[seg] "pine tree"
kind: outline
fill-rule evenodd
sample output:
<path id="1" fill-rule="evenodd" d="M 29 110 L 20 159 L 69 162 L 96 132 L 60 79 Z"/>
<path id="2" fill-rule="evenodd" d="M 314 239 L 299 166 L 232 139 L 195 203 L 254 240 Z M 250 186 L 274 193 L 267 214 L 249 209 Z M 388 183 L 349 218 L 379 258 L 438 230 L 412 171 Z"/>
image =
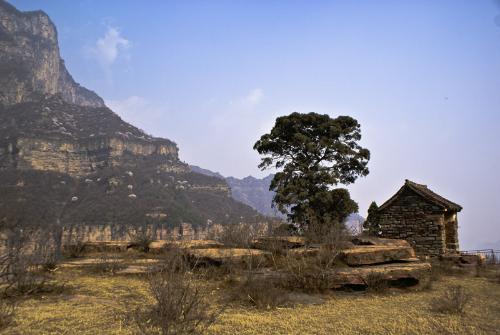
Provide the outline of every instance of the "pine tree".
<path id="1" fill-rule="evenodd" d="M 381 233 L 381 228 L 379 222 L 378 206 L 374 200 L 370 205 L 368 211 L 368 215 L 363 225 L 364 229 L 368 232 L 369 235 L 374 236 L 379 236 Z"/>

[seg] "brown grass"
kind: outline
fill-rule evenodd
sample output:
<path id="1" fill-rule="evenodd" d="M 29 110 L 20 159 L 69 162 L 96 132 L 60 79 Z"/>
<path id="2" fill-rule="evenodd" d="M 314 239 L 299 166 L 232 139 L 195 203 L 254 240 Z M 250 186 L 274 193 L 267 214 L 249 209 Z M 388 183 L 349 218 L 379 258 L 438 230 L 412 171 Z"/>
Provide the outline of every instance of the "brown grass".
<path id="1" fill-rule="evenodd" d="M 311 293 L 310 297 L 320 297 L 325 303 L 318 305 L 298 304 L 272 309 L 249 308 L 250 302 L 232 305 L 223 312 L 218 322 L 206 329 L 204 333 L 221 335 L 230 334 L 336 334 L 340 335 L 361 334 L 406 334 L 417 335 L 440 334 L 496 334 L 500 326 L 500 291 L 497 284 L 488 278 L 469 276 L 447 275 L 434 282 L 433 288 L 424 291 L 391 289 L 385 295 L 358 293 L 336 292 L 334 296 L 328 293 L 319 295 Z M 71 289 L 64 292 L 33 296 L 18 300 L 14 324 L 3 332 L 8 335 L 21 334 L 57 334 L 128 335 L 137 334 L 139 330 L 135 321 L 130 316 L 130 310 L 145 309 L 155 305 L 155 300 L 148 288 L 147 277 L 134 275 L 99 275 L 91 273 L 84 267 L 63 267 L 53 274 L 53 279 L 60 283 L 67 282 Z M 430 307 L 434 298 L 441 296 L 455 285 L 462 285 L 471 297 L 464 314 L 435 313 Z M 208 303 L 216 309 L 227 293 L 227 286 L 220 280 L 199 280 L 195 278 L 192 283 L 203 290 Z"/>

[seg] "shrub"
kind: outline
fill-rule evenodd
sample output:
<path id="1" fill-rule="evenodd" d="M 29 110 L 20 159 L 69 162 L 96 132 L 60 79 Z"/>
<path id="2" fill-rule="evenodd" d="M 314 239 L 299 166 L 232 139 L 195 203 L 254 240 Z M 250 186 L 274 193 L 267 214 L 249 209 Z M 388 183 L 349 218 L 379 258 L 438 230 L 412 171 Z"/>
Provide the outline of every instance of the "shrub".
<path id="1" fill-rule="evenodd" d="M 228 247 L 241 248 L 249 248 L 257 234 L 254 227 L 248 224 L 229 224 L 224 227 L 216 239 L 223 244 Z"/>
<path id="2" fill-rule="evenodd" d="M 5 295 L 27 295 L 46 291 L 49 287 L 48 283 L 49 279 L 46 273 L 39 271 L 44 268 L 45 261 L 43 255 L 37 253 L 39 252 L 33 249 L 37 242 L 37 235 L 34 230 L 28 229 L 20 230 L 11 231 L 6 242 L 6 246 L 4 252 L 0 257 L 0 271 L 1 287 Z"/>
<path id="3" fill-rule="evenodd" d="M 280 258 L 276 261 L 277 269 L 285 272 L 288 276 L 284 276 L 281 285 L 289 289 L 298 289 L 306 291 L 322 291 L 330 289 L 336 286 L 335 279 L 333 275 L 333 269 L 338 262 L 341 252 L 347 245 L 349 238 L 349 234 L 343 225 L 310 225 L 304 233 L 307 242 L 315 248 L 308 247 L 301 249 L 289 250 L 285 256 Z"/>
<path id="4" fill-rule="evenodd" d="M 91 271 L 100 274 L 108 274 L 113 275 L 126 267 L 121 258 L 116 255 L 111 255 L 107 253 L 101 253 L 99 258 L 97 260 L 90 268 Z"/>
<path id="5" fill-rule="evenodd" d="M 310 292 L 319 292 L 331 289 L 334 285 L 334 278 L 331 271 L 337 256 L 335 253 L 329 254 L 326 248 L 311 256 L 306 254 L 294 254 L 288 253 L 285 257 L 281 258 L 278 268 L 284 271 L 286 274 L 280 284 L 283 287 L 289 289 L 297 289 Z"/>
<path id="6" fill-rule="evenodd" d="M 144 312 L 136 310 L 136 323 L 143 334 L 160 333 L 164 335 L 171 334 L 199 334 L 215 322 L 221 310 L 214 310 L 207 306 L 207 293 L 198 287 L 191 276 L 191 268 L 181 253 L 170 253 L 165 256 L 164 266 L 156 272 L 152 272 L 148 274 L 149 289 L 155 302 L 153 306 Z"/>
<path id="7" fill-rule="evenodd" d="M 323 246 L 331 251 L 335 251 L 339 253 L 348 246 L 348 242 L 352 239 L 349 231 L 344 224 L 333 222 L 328 222 L 324 223 L 316 222 L 309 225 L 304 232 L 304 236 L 309 244 L 318 244 Z"/>
<path id="8" fill-rule="evenodd" d="M 15 309 L 15 305 L 4 300 L 0 300 L 0 331 L 4 330 L 10 326 L 14 323 Z"/>
<path id="9" fill-rule="evenodd" d="M 374 272 L 371 272 L 364 280 L 365 285 L 366 283 L 367 290 L 376 293 L 382 293 L 386 291 L 389 287 L 389 284 L 382 274 Z"/>
<path id="10" fill-rule="evenodd" d="M 288 293 L 284 290 L 277 287 L 275 285 L 264 280 L 259 280 L 252 276 L 247 276 L 240 284 L 235 285 L 230 295 L 230 300 L 235 301 L 246 302 L 259 309 L 273 309 L 277 307 L 285 305 L 288 301 Z"/>
<path id="11" fill-rule="evenodd" d="M 75 242 L 64 246 L 64 255 L 69 258 L 77 258 L 82 257 L 85 251 L 85 243 L 84 243 L 80 241 Z"/>
<path id="12" fill-rule="evenodd" d="M 129 236 L 131 240 L 131 242 L 130 247 L 137 249 L 138 251 L 146 253 L 149 252 L 149 248 L 150 244 L 155 240 L 153 238 L 144 232 L 140 232 Z"/>
<path id="13" fill-rule="evenodd" d="M 444 292 L 442 296 L 436 298 L 431 301 L 431 307 L 433 311 L 441 313 L 461 314 L 464 312 L 467 305 L 470 301 L 470 296 L 463 287 L 459 285 L 455 285 L 450 287 L 448 291 Z"/>

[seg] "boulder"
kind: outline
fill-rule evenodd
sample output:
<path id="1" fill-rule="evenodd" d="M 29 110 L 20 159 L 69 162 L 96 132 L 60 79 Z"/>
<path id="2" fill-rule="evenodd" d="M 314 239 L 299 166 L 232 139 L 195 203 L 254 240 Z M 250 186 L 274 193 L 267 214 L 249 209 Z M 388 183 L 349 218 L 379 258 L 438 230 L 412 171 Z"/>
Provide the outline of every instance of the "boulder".
<path id="1" fill-rule="evenodd" d="M 322 282 L 327 283 L 328 289 L 337 289 L 348 286 L 367 286 L 372 275 L 380 276 L 381 279 L 396 285 L 407 286 L 411 286 L 416 285 L 423 281 L 428 280 L 431 270 L 431 265 L 426 262 L 416 262 L 412 263 L 399 263 L 387 264 L 359 267 L 342 267 L 334 268 L 325 272 L 321 273 Z M 268 269 L 261 269 L 252 273 L 254 276 L 261 279 L 278 284 L 284 281 L 290 283 L 294 282 L 292 274 L 282 271 L 275 271 Z"/>
<path id="2" fill-rule="evenodd" d="M 268 236 L 266 237 L 260 237 L 254 240 L 252 246 L 256 249 L 268 250 L 279 249 L 277 248 L 284 249 L 290 249 L 304 247 L 305 245 L 305 240 L 303 237 L 295 236 Z"/>
<path id="3" fill-rule="evenodd" d="M 149 248 L 150 252 L 155 253 L 159 253 L 163 250 L 169 247 L 185 249 L 210 249 L 221 248 L 224 246 L 221 243 L 213 240 L 201 240 L 181 241 L 161 240 L 157 240 L 149 243 Z"/>
<path id="4" fill-rule="evenodd" d="M 342 251 L 342 259 L 347 265 L 352 266 L 371 265 L 392 262 L 401 262 L 418 261 L 418 260 L 412 247 L 408 245 L 407 246 L 401 245 L 402 246 L 394 245 L 358 245 Z"/>
<path id="5" fill-rule="evenodd" d="M 87 253 L 100 252 L 122 252 L 126 251 L 128 246 L 129 246 L 129 242 L 125 241 L 96 241 L 92 242 L 83 242 L 83 251 Z M 68 248 L 71 246 L 63 246 L 63 251 Z"/>
<path id="6" fill-rule="evenodd" d="M 410 245 L 406 240 L 398 239 L 381 238 L 372 236 L 365 236 L 361 235 L 356 237 L 351 240 L 351 242 L 355 245 L 360 245 L 358 246 L 367 245 L 392 246 L 395 246 L 410 247 Z"/>
<path id="7" fill-rule="evenodd" d="M 266 251 L 255 249 L 231 248 L 224 249 L 220 248 L 210 248 L 206 249 L 186 249 L 186 252 L 193 262 L 200 265 L 214 265 L 218 266 L 227 263 L 242 263 L 256 259 L 260 260 L 264 260 L 272 254 Z"/>

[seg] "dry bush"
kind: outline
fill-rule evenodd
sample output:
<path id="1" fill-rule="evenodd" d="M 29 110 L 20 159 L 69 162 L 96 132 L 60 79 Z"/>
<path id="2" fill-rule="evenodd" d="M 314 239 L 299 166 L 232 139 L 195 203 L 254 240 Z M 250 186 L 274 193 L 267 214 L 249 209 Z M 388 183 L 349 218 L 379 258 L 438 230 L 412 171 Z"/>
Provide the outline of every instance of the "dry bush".
<path id="1" fill-rule="evenodd" d="M 261 276 L 259 278 L 257 275 L 267 264 L 266 260 L 259 255 L 250 254 L 244 262 L 230 263 L 224 264 L 227 273 L 225 283 L 230 286 L 228 298 L 232 302 L 237 302 L 249 304 L 259 309 L 273 309 L 277 307 L 285 305 L 288 301 L 288 295 L 286 291 L 279 287 L 273 282 Z"/>
<path id="2" fill-rule="evenodd" d="M 372 273 L 371 273 L 363 280 L 365 284 L 368 291 L 376 293 L 381 293 L 385 292 L 389 288 L 389 284 L 382 274 L 374 272 Z"/>
<path id="3" fill-rule="evenodd" d="M 283 257 L 277 259 L 276 264 L 277 270 L 283 271 L 288 275 L 283 277 L 282 286 L 289 289 L 298 289 L 306 291 L 322 291 L 330 289 L 335 286 L 335 279 L 331 272 L 338 262 L 342 251 L 347 245 L 350 236 L 346 230 L 342 225 L 318 225 L 310 225 L 304 234 L 308 243 L 316 248 L 312 249 L 305 248 L 302 252 L 289 252 Z"/>
<path id="4" fill-rule="evenodd" d="M 439 280 L 443 277 L 448 276 L 459 276 L 468 274 L 470 271 L 466 270 L 468 269 L 461 268 L 454 264 L 453 262 L 440 260 L 439 259 L 435 259 L 431 261 L 431 279 L 434 281 Z"/>
<path id="5" fill-rule="evenodd" d="M 123 261 L 120 257 L 114 254 L 109 254 L 104 252 L 99 255 L 96 263 L 92 264 L 89 268 L 90 271 L 95 273 L 104 275 L 105 274 L 114 275 L 121 270 L 123 270 L 126 266 Z"/>
<path id="6" fill-rule="evenodd" d="M 85 252 L 85 245 L 86 244 L 81 241 L 76 241 L 74 242 L 64 246 L 63 251 L 64 256 L 68 257 L 69 258 L 78 258 L 83 256 Z"/>
<path id="7" fill-rule="evenodd" d="M 250 248 L 254 239 L 257 236 L 255 228 L 251 225 L 247 224 L 231 224 L 224 226 L 222 230 L 219 235 L 215 238 L 226 247 L 241 248 Z"/>
<path id="8" fill-rule="evenodd" d="M 463 287 L 459 285 L 455 285 L 450 287 L 448 291 L 444 292 L 442 296 L 436 298 L 431 301 L 431 309 L 436 312 L 440 313 L 461 314 L 464 312 L 471 299 L 470 295 L 466 291 Z"/>
<path id="9" fill-rule="evenodd" d="M 279 268 L 283 270 L 286 274 L 280 282 L 280 286 L 287 289 L 297 289 L 309 292 L 321 292 L 330 289 L 334 286 L 333 278 L 331 270 L 335 260 L 335 256 L 330 258 L 323 256 L 293 255 L 289 254 L 280 260 Z"/>
<path id="10" fill-rule="evenodd" d="M 0 299 L 0 331 L 3 331 L 14 323 L 15 311 L 15 305 L 2 299 L 1 301 Z"/>
<path id="11" fill-rule="evenodd" d="M 56 267 L 56 259 L 53 253 L 46 253 L 39 249 L 37 249 L 37 245 L 43 245 L 45 242 L 40 240 L 40 234 L 34 229 L 19 229 L 10 231 L 4 244 L 5 248 L 0 258 L 0 286 L 3 291 L 4 295 L 27 295 L 44 292 L 45 293 L 59 290 L 58 286 L 50 284 L 50 278 L 44 270 L 50 269 Z"/>
<path id="12" fill-rule="evenodd" d="M 330 223 L 312 222 L 304 231 L 304 236 L 309 244 L 319 244 L 328 248 L 336 250 L 340 252 L 343 249 L 347 247 L 348 243 L 352 237 L 350 231 L 346 228 L 344 224 L 334 222 Z"/>
<path id="13" fill-rule="evenodd" d="M 145 311 L 136 310 L 135 319 L 138 327 L 143 334 L 160 334 L 164 335 L 171 334 L 200 334 L 217 320 L 221 310 L 208 307 L 208 293 L 198 286 L 193 279 L 191 267 L 182 253 L 172 252 L 164 256 L 164 265 L 157 271 L 148 274 L 149 289 L 154 299 L 155 304 Z"/>
<path id="14" fill-rule="evenodd" d="M 235 301 L 248 303 L 259 309 L 273 309 L 277 307 L 283 306 L 288 303 L 288 292 L 282 289 L 277 287 L 272 283 L 265 281 L 267 280 L 258 279 L 250 275 L 243 279 L 243 281 L 234 286 L 230 294 L 230 300 Z"/>
<path id="15" fill-rule="evenodd" d="M 148 253 L 150 244 L 154 241 L 154 238 L 145 232 L 141 231 L 134 234 L 129 234 L 130 242 L 131 240 L 130 247 L 135 249 L 141 252 Z"/>

